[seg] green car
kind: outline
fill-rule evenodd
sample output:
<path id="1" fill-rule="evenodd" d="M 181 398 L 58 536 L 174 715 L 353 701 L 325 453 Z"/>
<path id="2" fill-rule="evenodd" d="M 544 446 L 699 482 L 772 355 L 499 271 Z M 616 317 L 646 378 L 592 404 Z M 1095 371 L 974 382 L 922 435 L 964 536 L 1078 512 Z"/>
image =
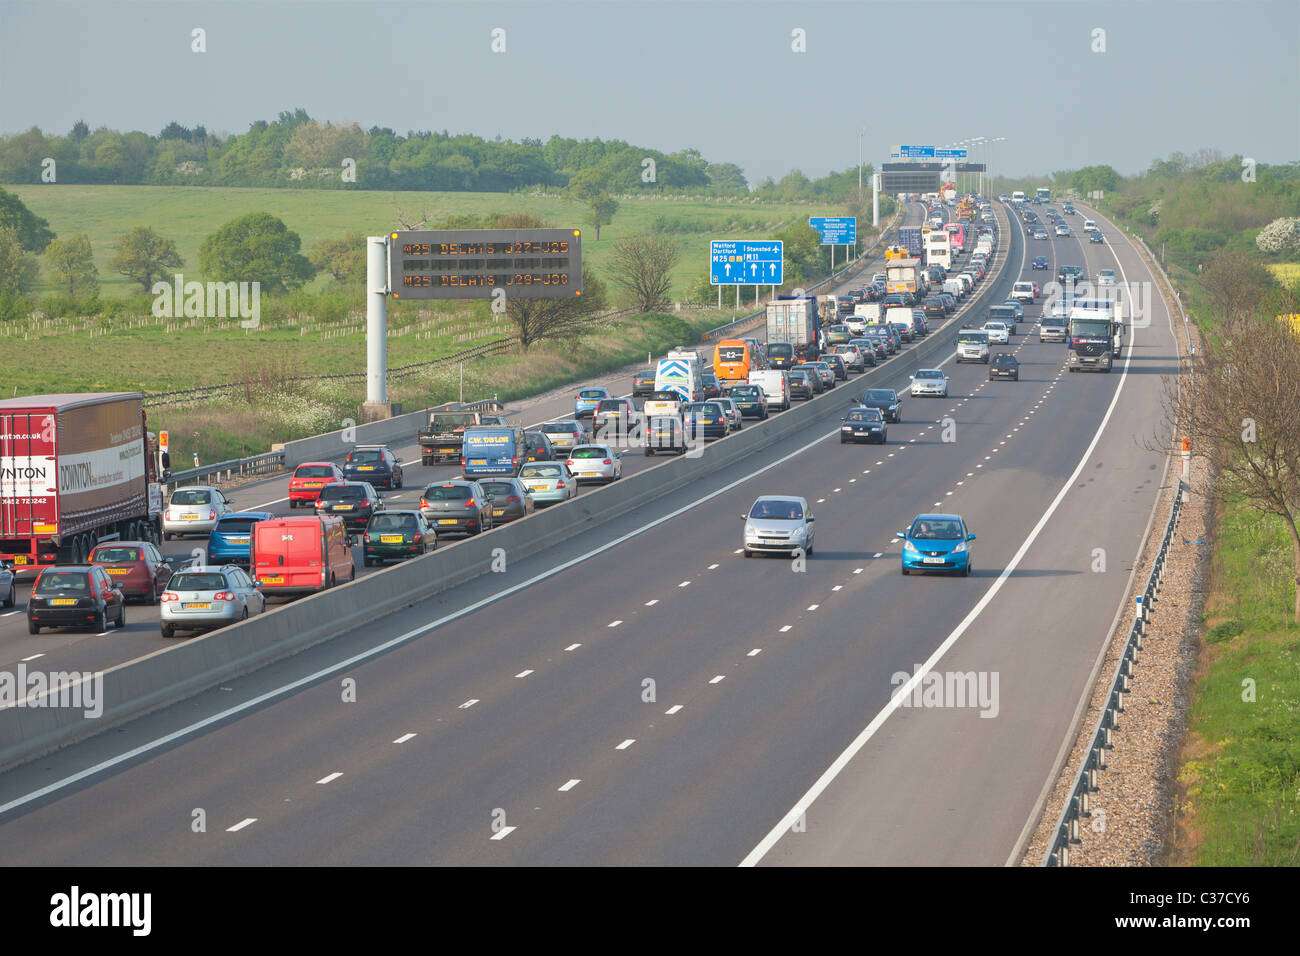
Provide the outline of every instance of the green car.
<path id="1" fill-rule="evenodd" d="M 400 560 L 421 555 L 436 548 L 436 532 L 419 511 L 383 511 L 372 516 L 368 523 L 363 536 L 364 565 L 368 567 L 392 559 Z"/>

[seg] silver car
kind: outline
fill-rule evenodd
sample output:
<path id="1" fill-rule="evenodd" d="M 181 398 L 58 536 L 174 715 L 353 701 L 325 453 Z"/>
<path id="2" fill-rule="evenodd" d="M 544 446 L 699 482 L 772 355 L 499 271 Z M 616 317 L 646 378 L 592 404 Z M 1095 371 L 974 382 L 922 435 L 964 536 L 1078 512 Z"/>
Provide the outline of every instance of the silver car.
<path id="1" fill-rule="evenodd" d="M 233 501 L 225 497 L 217 488 L 210 486 L 187 486 L 173 491 L 162 517 L 164 540 L 171 540 L 172 536 L 196 535 L 209 536 L 217 522 L 221 517 L 232 510 Z"/>
<path id="2" fill-rule="evenodd" d="M 570 500 L 576 495 L 577 480 L 566 472 L 563 462 L 531 462 L 521 466 L 518 479 L 529 490 L 536 506 Z"/>
<path id="3" fill-rule="evenodd" d="M 575 447 L 565 463 L 570 473 L 576 481 L 596 481 L 613 482 L 622 476 L 622 453 L 617 449 L 607 445 L 588 444 Z"/>
<path id="4" fill-rule="evenodd" d="M 557 456 L 568 455 L 574 447 L 585 442 L 587 438 L 587 429 L 577 420 L 570 419 L 553 422 L 545 422 L 536 429 L 548 437 Z"/>
<path id="5" fill-rule="evenodd" d="M 947 397 L 949 380 L 941 369 L 919 369 L 911 378 L 910 394 L 914 396 L 929 395 Z"/>
<path id="6" fill-rule="evenodd" d="M 163 638 L 172 638 L 177 630 L 205 630 L 231 624 L 263 612 L 265 608 L 265 597 L 245 571 L 234 564 L 218 567 L 198 565 L 185 568 L 172 576 L 160 601 L 160 627 Z"/>
<path id="7" fill-rule="evenodd" d="M 729 426 L 731 431 L 739 431 L 743 426 L 743 417 L 740 411 L 736 406 L 733 400 L 729 398 L 716 398 L 709 400 L 713 403 L 721 406 L 729 421 Z"/>
<path id="8" fill-rule="evenodd" d="M 747 513 L 741 516 L 745 522 L 742 543 L 745 558 L 761 552 L 783 552 L 793 555 L 800 550 L 811 557 L 814 546 L 814 517 L 805 498 L 793 496 L 762 496 L 756 500 Z"/>

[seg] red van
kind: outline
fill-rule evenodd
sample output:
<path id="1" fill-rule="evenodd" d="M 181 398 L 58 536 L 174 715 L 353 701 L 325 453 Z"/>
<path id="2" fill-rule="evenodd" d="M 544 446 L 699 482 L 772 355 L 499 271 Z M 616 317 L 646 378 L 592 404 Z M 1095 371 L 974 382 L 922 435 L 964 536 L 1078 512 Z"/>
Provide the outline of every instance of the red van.
<path id="1" fill-rule="evenodd" d="M 355 566 L 342 517 L 330 516 L 286 517 L 260 521 L 253 525 L 250 546 L 250 574 L 266 595 L 281 593 L 298 594 L 320 591 L 355 579 Z"/>

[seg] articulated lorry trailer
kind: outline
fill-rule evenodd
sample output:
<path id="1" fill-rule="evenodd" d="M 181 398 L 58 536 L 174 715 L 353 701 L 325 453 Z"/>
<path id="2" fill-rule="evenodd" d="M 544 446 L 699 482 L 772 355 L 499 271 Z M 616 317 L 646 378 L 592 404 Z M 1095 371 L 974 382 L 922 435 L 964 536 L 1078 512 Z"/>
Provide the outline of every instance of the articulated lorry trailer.
<path id="1" fill-rule="evenodd" d="M 97 542 L 111 540 L 159 540 L 163 502 L 157 478 L 157 439 L 147 431 L 142 393 L 135 392 L 53 394 L 0 400 L 0 560 L 12 563 L 16 570 L 38 569 L 60 563 L 83 563 Z"/>

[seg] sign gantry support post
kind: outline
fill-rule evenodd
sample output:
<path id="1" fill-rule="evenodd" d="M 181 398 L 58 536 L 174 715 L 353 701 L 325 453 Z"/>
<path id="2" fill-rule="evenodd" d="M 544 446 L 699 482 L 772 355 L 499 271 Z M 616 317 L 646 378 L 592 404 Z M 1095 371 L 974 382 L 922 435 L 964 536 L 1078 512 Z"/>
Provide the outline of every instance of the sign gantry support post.
<path id="1" fill-rule="evenodd" d="M 389 241 L 387 236 L 369 236 L 367 241 L 367 395 L 363 413 L 368 420 L 392 417 L 387 395 L 386 313 L 389 273 Z"/>

